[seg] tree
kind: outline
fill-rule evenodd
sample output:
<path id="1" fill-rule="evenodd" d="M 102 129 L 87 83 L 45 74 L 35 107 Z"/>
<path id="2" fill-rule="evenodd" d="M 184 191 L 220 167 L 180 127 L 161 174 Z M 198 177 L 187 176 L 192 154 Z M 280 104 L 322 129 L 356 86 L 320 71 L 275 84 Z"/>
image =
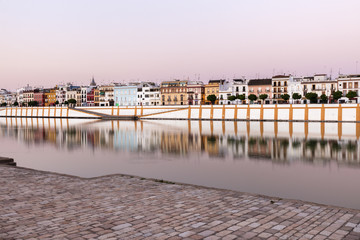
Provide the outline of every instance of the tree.
<path id="1" fill-rule="evenodd" d="M 288 101 L 290 99 L 290 95 L 288 94 L 285 94 L 281 95 L 281 97 L 284 101 Z"/>
<path id="2" fill-rule="evenodd" d="M 327 103 L 328 99 L 327 95 L 326 94 L 322 94 L 320 97 L 320 98 L 322 102 L 323 103 Z"/>
<path id="3" fill-rule="evenodd" d="M 310 103 L 317 103 L 317 101 L 318 95 L 316 93 L 310 92 L 306 94 L 305 97 L 310 100 Z"/>
<path id="4" fill-rule="evenodd" d="M 66 102 L 68 102 L 68 104 L 76 104 L 77 101 L 74 99 L 70 99 Z"/>
<path id="5" fill-rule="evenodd" d="M 32 105 L 32 107 L 37 106 L 38 106 L 38 102 L 36 101 L 31 101 L 28 103 L 28 107 L 29 105 L 31 107 Z"/>
<path id="6" fill-rule="evenodd" d="M 211 104 L 214 104 L 217 98 L 216 95 L 212 95 L 214 94 L 207 96 L 207 100 L 211 102 Z"/>
<path id="7" fill-rule="evenodd" d="M 252 101 L 256 101 L 257 100 L 257 96 L 254 94 L 250 94 L 248 97 L 249 100 Z"/>
<path id="8" fill-rule="evenodd" d="M 259 97 L 264 103 L 264 100 L 268 98 L 268 95 L 266 94 L 263 94 L 259 95 Z"/>
<path id="9" fill-rule="evenodd" d="M 238 99 L 242 101 L 244 101 L 246 97 L 245 98 L 245 94 L 241 94 L 243 95 L 238 95 L 237 98 Z"/>
<path id="10" fill-rule="evenodd" d="M 13 105 L 14 106 L 18 106 L 19 104 L 16 100 Z"/>
<path id="11" fill-rule="evenodd" d="M 334 99 L 337 101 L 339 99 L 343 96 L 343 93 L 341 91 L 337 91 L 332 94 Z"/>
<path id="12" fill-rule="evenodd" d="M 68 101 L 65 101 L 64 104 L 67 105 L 68 105 Z"/>
<path id="13" fill-rule="evenodd" d="M 302 98 L 302 96 L 301 95 L 297 93 L 293 93 L 292 98 L 296 100 L 298 100 Z"/>
<path id="14" fill-rule="evenodd" d="M 8 103 L 4 102 L 0 104 L 2 105 L 0 106 L 6 107 L 8 105 L 6 104 Z"/>
<path id="15" fill-rule="evenodd" d="M 346 97 L 350 99 L 355 99 L 353 98 L 357 97 L 357 93 L 354 91 L 349 91 L 346 95 Z"/>
<path id="16" fill-rule="evenodd" d="M 228 96 L 227 100 L 228 99 L 229 101 L 233 101 L 237 98 L 234 96 Z"/>
<path id="17" fill-rule="evenodd" d="M 59 103 L 58 99 L 55 103 L 55 105 L 58 105 Z"/>

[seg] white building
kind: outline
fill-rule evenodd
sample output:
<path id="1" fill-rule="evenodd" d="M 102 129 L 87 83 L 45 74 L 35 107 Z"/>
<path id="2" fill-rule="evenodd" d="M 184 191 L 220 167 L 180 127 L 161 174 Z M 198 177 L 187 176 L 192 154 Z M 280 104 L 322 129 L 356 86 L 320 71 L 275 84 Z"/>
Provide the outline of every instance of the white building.
<path id="1" fill-rule="evenodd" d="M 337 78 L 337 82 L 338 90 L 342 92 L 344 97 L 349 91 L 353 91 L 356 92 L 359 97 L 360 95 L 359 89 L 360 83 L 360 75 L 341 75 Z"/>
<path id="2" fill-rule="evenodd" d="M 232 95 L 234 96 L 245 95 L 245 101 L 248 101 L 248 87 L 247 80 L 243 79 L 233 79 L 232 84 Z M 241 100 L 237 99 L 235 100 L 235 104 L 241 104 Z"/>
<path id="3" fill-rule="evenodd" d="M 154 83 L 152 82 L 148 82 L 146 83 L 142 83 L 141 86 L 138 87 L 137 94 L 137 104 L 141 106 L 154 106 L 161 105 L 160 102 L 160 87 Z"/>
<path id="4" fill-rule="evenodd" d="M 299 78 L 294 77 L 291 82 L 290 80 L 288 83 L 288 93 L 290 96 L 289 103 L 297 103 L 301 102 L 301 99 L 297 100 L 293 99 L 293 94 L 296 93 L 303 97 L 304 95 L 303 96 L 302 86 L 301 81 L 302 83 L 303 78 Z"/>
<path id="5" fill-rule="evenodd" d="M 302 84 L 303 96 L 305 97 L 306 94 L 310 92 L 315 93 L 320 97 L 320 96 L 324 94 L 331 100 L 332 94 L 333 92 L 337 91 L 337 82 L 336 80 L 332 80 L 325 74 L 317 74 L 312 77 L 304 77 L 301 84 Z"/>
<path id="6" fill-rule="evenodd" d="M 224 81 L 223 83 L 220 83 L 219 88 L 219 104 L 221 105 L 225 104 L 229 104 L 233 103 L 232 101 L 228 100 L 228 97 L 232 95 L 232 87 L 233 83 L 228 81 Z"/>

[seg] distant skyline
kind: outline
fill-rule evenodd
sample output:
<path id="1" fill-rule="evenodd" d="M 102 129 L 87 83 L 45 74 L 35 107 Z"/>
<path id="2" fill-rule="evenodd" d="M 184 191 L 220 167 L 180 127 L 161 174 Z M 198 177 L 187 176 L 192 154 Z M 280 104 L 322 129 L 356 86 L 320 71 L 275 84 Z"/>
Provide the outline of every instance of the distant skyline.
<path id="1" fill-rule="evenodd" d="M 97 83 L 140 81 L 160 81 L 176 79 L 206 80 L 224 78 L 263 78 L 282 73 L 306 76 L 321 73 L 337 76 L 340 70 L 343 74 L 360 73 L 360 13 L 360 1 L 356 0 L 337 1 L 331 0 L 293 0 L 241 0 L 110 0 L 104 1 L 96 0 L 0 0 L 0 87 L 12 90 L 30 84 L 48 87 L 61 83 L 71 82 L 81 85 L 89 83 L 93 74 Z"/>

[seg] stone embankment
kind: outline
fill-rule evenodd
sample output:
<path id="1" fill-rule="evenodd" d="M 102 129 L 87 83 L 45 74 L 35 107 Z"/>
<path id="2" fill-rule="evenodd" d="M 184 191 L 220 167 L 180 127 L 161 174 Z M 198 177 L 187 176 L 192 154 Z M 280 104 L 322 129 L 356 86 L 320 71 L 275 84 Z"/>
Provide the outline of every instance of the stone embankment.
<path id="1" fill-rule="evenodd" d="M 117 175 L 86 179 L 7 166 L 0 166 L 0 239 L 350 239 L 360 239 L 360 211 L 289 200 L 283 200 L 231 191 L 176 184 L 163 181 L 154 181 L 133 177 Z"/>
<path id="2" fill-rule="evenodd" d="M 183 105 L 179 106 L 129 106 L 95 107 L 78 107 L 74 108 L 60 107 L 14 107 L 0 108 L 0 117 L 15 117 L 38 118 L 94 118 L 110 120 L 160 119 L 203 120 L 215 120 L 242 121 L 246 120 L 263 121 L 284 121 L 347 122 L 360 122 L 360 104 L 281 104 L 277 105 L 265 104 L 263 105 L 253 104 L 251 105 L 196 105 L 187 106 Z"/>

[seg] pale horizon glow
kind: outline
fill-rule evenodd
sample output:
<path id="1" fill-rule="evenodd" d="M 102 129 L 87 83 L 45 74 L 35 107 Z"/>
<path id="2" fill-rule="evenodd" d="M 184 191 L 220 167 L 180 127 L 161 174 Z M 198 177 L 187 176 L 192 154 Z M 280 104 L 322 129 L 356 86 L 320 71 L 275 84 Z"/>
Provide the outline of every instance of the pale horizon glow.
<path id="1" fill-rule="evenodd" d="M 60 83 L 72 82 L 78 85 L 88 84 L 93 74 L 98 85 L 113 82 L 144 81 L 160 81 L 178 79 L 202 80 L 206 83 L 209 79 L 230 78 L 265 78 L 277 74 L 292 74 L 298 76 L 307 76 L 319 73 L 325 73 L 334 77 L 340 72 L 344 74 L 360 73 L 360 13 L 360 0 L 337 1 L 333 0 L 302 1 L 274 0 L 157 0 L 153 1 L 143 0 L 51 0 L 0 0 L 0 87 L 12 90 L 27 85 L 51 87 Z"/>

